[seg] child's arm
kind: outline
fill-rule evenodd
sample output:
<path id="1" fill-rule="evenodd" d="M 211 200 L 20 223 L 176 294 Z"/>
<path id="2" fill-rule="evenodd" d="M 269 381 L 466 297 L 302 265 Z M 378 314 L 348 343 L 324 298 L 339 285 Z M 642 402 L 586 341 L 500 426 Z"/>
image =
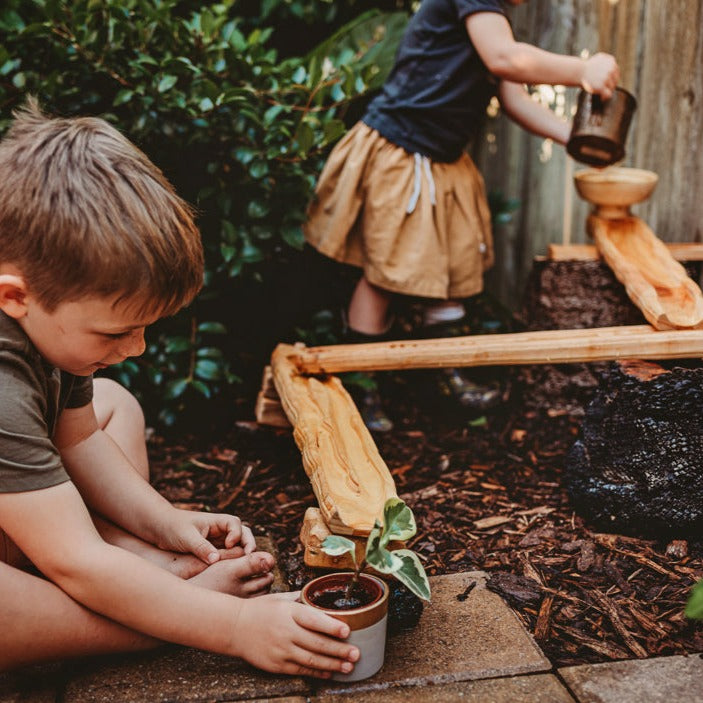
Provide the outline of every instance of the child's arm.
<path id="1" fill-rule="evenodd" d="M 221 538 L 228 549 L 240 543 L 247 554 L 255 549 L 255 541 L 250 530 L 242 525 L 239 519 L 233 515 L 213 514 L 178 510 L 149 485 L 132 465 L 109 435 L 99 429 L 91 403 L 83 407 L 62 411 L 53 440 L 60 453 L 67 471 L 88 506 L 124 529 L 163 549 L 192 553 L 207 563 L 215 563 L 220 555 L 208 538 Z"/>
<path id="2" fill-rule="evenodd" d="M 349 671 L 358 654 L 357 649 L 335 638 L 348 637 L 349 629 L 346 624 L 293 600 L 296 595 L 266 596 L 244 600 L 193 585 L 122 549 L 107 544 L 99 537 L 84 503 L 71 481 L 35 491 L 0 494 L 0 526 L 44 575 L 77 601 L 90 609 L 126 626 L 159 639 L 244 658 L 254 665 L 274 672 L 323 676 L 330 671 Z"/>
<path id="3" fill-rule="evenodd" d="M 598 53 L 586 60 L 577 57 L 555 54 L 526 43 L 515 41 L 509 22 L 502 14 L 490 12 L 479 12 L 468 16 L 465 22 L 470 39 L 487 68 L 495 76 L 512 82 L 534 84 L 538 83 L 581 86 L 588 91 L 601 94 L 605 99 L 610 97 L 619 79 L 619 71 L 616 60 L 608 54 Z"/>
<path id="4" fill-rule="evenodd" d="M 509 117 L 523 128 L 539 136 L 549 138 L 563 145 L 569 140 L 571 124 L 563 120 L 547 108 L 531 99 L 523 85 L 503 80 L 499 86 L 498 95 L 502 108 Z"/>

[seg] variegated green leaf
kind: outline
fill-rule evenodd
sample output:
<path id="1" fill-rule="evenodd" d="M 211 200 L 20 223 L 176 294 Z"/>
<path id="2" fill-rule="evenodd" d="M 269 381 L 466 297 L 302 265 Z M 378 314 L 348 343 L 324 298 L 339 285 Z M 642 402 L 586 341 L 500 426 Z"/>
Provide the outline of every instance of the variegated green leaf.
<path id="1" fill-rule="evenodd" d="M 388 499 L 384 506 L 384 528 L 381 540 L 382 545 L 385 546 L 392 540 L 404 541 L 410 538 L 416 534 L 416 523 L 411 509 L 399 498 L 394 497 Z"/>
<path id="2" fill-rule="evenodd" d="M 428 579 L 423 566 L 416 554 L 410 550 L 404 549 L 400 549 L 391 552 L 394 558 L 401 561 L 402 565 L 398 570 L 393 571 L 394 576 L 417 596 L 422 599 L 430 601 L 430 587 Z"/>

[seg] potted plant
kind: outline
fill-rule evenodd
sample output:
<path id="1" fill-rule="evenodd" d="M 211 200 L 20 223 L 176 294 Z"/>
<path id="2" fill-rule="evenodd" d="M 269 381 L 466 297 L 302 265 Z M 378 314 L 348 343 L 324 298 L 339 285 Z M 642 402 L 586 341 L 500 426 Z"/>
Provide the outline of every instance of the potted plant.
<path id="1" fill-rule="evenodd" d="M 350 674 L 333 674 L 333 679 L 343 681 L 357 681 L 373 675 L 382 667 L 384 660 L 389 590 L 385 580 L 364 572 L 369 567 L 382 575 L 395 577 L 420 599 L 430 601 L 430 587 L 425 571 L 417 555 L 409 549 L 388 550 L 390 541 L 406 541 L 416 534 L 416 523 L 411 510 L 400 498 L 389 498 L 384 505 L 382 525 L 377 519 L 367 539 L 364 558 L 357 560 L 355 543 L 350 539 L 332 534 L 322 542 L 322 551 L 334 557 L 350 552 L 355 567 L 352 572 L 331 573 L 314 579 L 303 587 L 301 597 L 303 602 L 319 609 L 347 623 L 351 630 L 348 641 L 359 648 L 361 656 Z"/>

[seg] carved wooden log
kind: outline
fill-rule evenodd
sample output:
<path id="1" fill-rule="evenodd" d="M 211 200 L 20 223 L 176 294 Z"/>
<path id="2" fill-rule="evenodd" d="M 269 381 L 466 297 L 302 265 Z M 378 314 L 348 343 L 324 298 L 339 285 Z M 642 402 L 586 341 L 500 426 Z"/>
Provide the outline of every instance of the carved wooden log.
<path id="1" fill-rule="evenodd" d="M 302 347 L 288 347 L 279 354 L 289 354 L 289 360 L 300 374 L 318 374 L 357 371 L 519 364 L 564 363 L 632 358 L 661 359 L 703 357 L 703 331 L 686 329 L 660 333 L 647 324 L 623 327 L 525 332 L 496 335 L 481 335 L 441 339 L 402 341 L 306 348 Z M 276 385 L 280 392 L 277 376 Z"/>
<path id="2" fill-rule="evenodd" d="M 703 295 L 700 289 L 690 278 L 681 264 L 675 261 L 668 249 L 656 236 L 643 220 L 633 216 L 610 220 L 592 214 L 587 220 L 587 228 L 603 257 L 624 286 L 630 298 L 640 309 L 648 321 L 659 330 L 703 327 Z"/>
<path id="3" fill-rule="evenodd" d="M 565 483 L 576 508 L 600 528 L 657 537 L 698 534 L 703 526 L 703 412 L 703 368 L 675 368 L 669 371 L 657 365 L 638 362 L 634 364 L 613 364 L 586 411 L 579 439 L 572 448 L 566 460 Z"/>
<path id="4" fill-rule="evenodd" d="M 292 362 L 297 347 L 280 344 L 271 356 L 274 382 L 284 410 L 294 428 L 293 435 L 302 455 L 303 466 L 310 479 L 325 522 L 334 533 L 350 535 L 367 535 L 377 518 L 381 518 L 386 499 L 397 496 L 394 481 L 354 403 L 338 378 L 330 376 L 319 378 L 302 376 Z"/>

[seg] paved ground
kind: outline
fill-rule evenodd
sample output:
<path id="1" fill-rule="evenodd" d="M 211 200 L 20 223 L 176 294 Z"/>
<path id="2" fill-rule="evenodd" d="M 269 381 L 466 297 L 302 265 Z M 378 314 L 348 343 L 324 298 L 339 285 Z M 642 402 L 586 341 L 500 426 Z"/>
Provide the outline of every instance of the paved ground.
<path id="1" fill-rule="evenodd" d="M 97 658 L 53 664 L 0 675 L 0 703 L 226 703 L 274 701 L 280 703 L 426 703 L 673 703 L 703 700 L 703 655 L 677 656 L 555 669 L 512 611 L 500 597 L 485 588 L 486 574 L 480 571 L 431 577 L 432 603 L 426 607 L 417 628 L 388 638 L 384 668 L 371 679 L 351 684 L 334 684 L 301 678 L 267 675 L 237 660 L 172 645 L 148 654 Z M 273 590 L 285 589 L 279 574 Z M 258 545 L 272 552 L 270 543 Z"/>

